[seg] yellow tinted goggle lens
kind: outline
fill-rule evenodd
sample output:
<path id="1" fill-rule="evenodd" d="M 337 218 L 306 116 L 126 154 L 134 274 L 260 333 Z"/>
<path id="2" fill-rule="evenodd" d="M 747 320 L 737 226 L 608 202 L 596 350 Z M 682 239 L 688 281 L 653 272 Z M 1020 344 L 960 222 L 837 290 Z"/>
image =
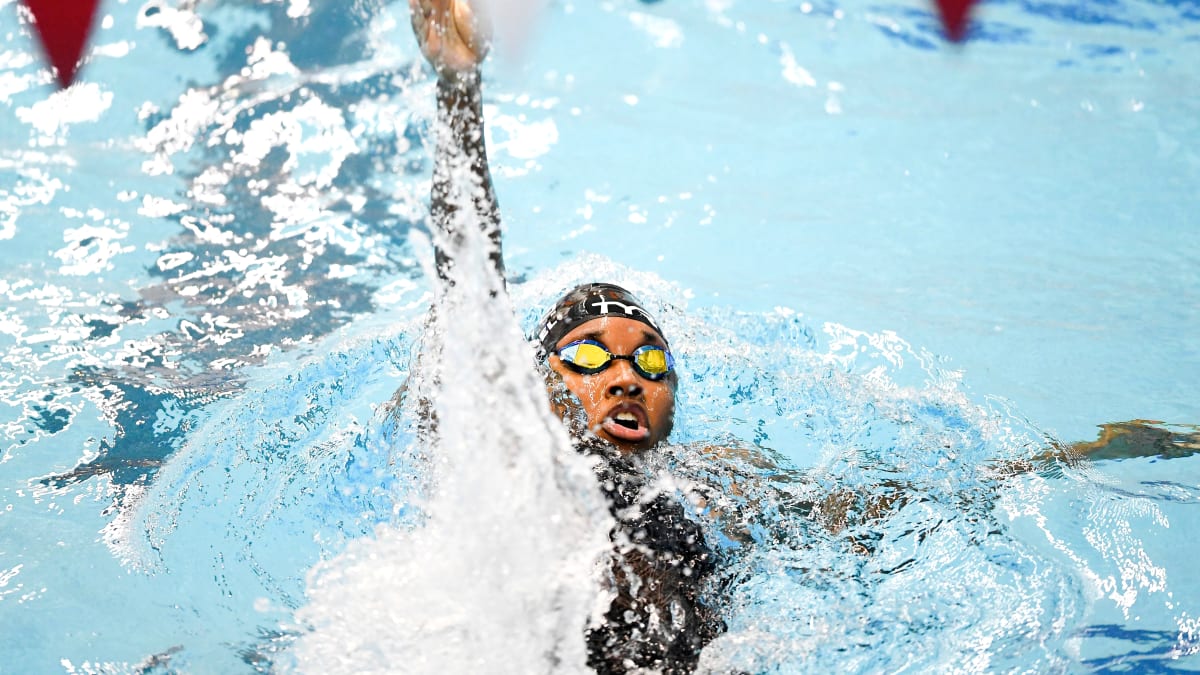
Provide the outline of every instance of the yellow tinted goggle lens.
<path id="1" fill-rule="evenodd" d="M 668 365 L 666 352 L 660 349 L 642 349 L 635 353 L 636 363 L 644 372 L 657 375 L 666 373 L 669 369 Z"/>
<path id="2" fill-rule="evenodd" d="M 564 352 L 564 356 L 579 367 L 590 369 L 601 367 L 611 359 L 610 354 L 600 346 L 591 344 L 583 343 L 574 346 L 569 355 Z"/>

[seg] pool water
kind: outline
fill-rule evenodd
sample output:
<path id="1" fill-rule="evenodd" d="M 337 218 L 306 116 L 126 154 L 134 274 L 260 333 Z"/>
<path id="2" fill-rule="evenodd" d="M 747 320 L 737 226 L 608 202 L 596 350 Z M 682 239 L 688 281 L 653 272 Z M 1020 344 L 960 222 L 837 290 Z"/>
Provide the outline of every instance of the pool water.
<path id="1" fill-rule="evenodd" d="M 945 45 L 928 6 L 746 0 L 547 3 L 523 46 L 500 44 L 485 73 L 489 146 L 503 214 L 511 303 L 489 301 L 486 279 L 467 278 L 431 325 L 427 207 L 432 80 L 419 61 L 403 2 L 106 2 L 78 84 L 55 93 L 18 2 L 0 0 L 0 295 L 0 626 L 0 672 L 572 672 L 582 669 L 582 630 L 609 521 L 588 469 L 545 408 L 521 335 L 566 286 L 603 278 L 629 285 L 660 316 L 680 360 L 680 415 L 670 444 L 644 467 L 691 505 L 722 556 L 718 601 L 729 630 L 700 660 L 710 672 L 926 671 L 1193 671 L 1200 667 L 1200 579 L 1194 571 L 1200 464 L 1194 455 L 1048 464 L 1035 471 L 1005 471 L 1057 444 L 1095 439 L 1098 425 L 1145 418 L 1184 438 L 1200 420 L 1200 98 L 1200 8 L 1189 2 L 984 2 L 964 48 Z M 886 513 L 830 528 L 797 506 L 832 496 L 849 498 L 851 517 L 883 495 L 896 498 Z M 439 414 L 437 444 L 420 435 L 424 396 Z M 708 446 L 757 449 L 714 457 Z"/>

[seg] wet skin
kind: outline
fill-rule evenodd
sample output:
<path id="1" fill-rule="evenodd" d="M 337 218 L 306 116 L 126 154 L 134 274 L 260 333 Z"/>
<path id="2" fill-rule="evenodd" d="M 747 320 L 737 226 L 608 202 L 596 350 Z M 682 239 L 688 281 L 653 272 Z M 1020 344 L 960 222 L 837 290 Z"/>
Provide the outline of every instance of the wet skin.
<path id="1" fill-rule="evenodd" d="M 561 375 L 568 390 L 578 398 L 586 415 L 589 429 L 599 437 L 613 444 L 624 454 L 649 449 L 668 436 L 673 425 L 675 378 L 674 372 L 662 380 L 655 381 L 640 377 L 628 360 L 616 359 L 603 371 L 593 374 L 582 374 L 570 369 L 554 354 L 549 359 L 550 368 Z M 578 340 L 589 339 L 604 345 L 613 355 L 627 355 L 645 345 L 667 346 L 661 336 L 643 323 L 622 317 L 610 316 L 587 321 L 566 334 L 556 345 L 556 350 Z"/>

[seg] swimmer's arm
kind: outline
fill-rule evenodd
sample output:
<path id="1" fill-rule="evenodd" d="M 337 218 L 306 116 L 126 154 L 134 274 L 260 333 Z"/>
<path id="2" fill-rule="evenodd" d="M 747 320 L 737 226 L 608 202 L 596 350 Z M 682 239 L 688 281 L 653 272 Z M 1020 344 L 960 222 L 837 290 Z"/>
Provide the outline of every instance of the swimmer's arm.
<path id="1" fill-rule="evenodd" d="M 705 456 L 713 470 L 710 481 L 703 490 L 691 495 L 695 506 L 709 518 L 720 524 L 721 532 L 730 540 L 744 545 L 754 542 L 753 525 L 744 518 L 752 513 L 761 515 L 772 504 L 781 514 L 811 516 L 814 504 L 804 499 L 797 500 L 792 493 L 782 491 L 785 486 L 797 482 L 798 478 L 793 471 L 784 468 L 785 462 L 768 449 L 733 441 L 725 445 L 702 443 L 692 445 L 690 455 Z"/>
<path id="2" fill-rule="evenodd" d="M 1030 473 L 1036 473 L 1045 477 L 1061 476 L 1063 468 L 1096 461 L 1145 458 L 1173 459 L 1200 454 L 1200 427 L 1179 425 L 1171 426 L 1149 420 L 1134 420 L 1126 422 L 1103 424 L 1097 440 L 1091 442 L 1053 443 L 1045 450 L 1027 459 L 994 461 L 987 467 L 995 477 L 1002 480 Z M 837 533 L 853 522 L 868 522 L 879 519 L 908 503 L 916 492 L 912 487 L 901 482 L 889 481 L 878 486 L 876 494 L 864 495 L 841 491 L 832 493 L 815 505 L 815 516 L 832 532 Z"/>
<path id="3" fill-rule="evenodd" d="M 853 525 L 878 521 L 909 501 L 909 491 L 903 484 L 893 481 L 885 481 L 868 493 L 840 490 L 818 494 L 804 488 L 805 479 L 797 471 L 786 469 L 786 462 L 767 448 L 734 444 L 720 446 L 706 444 L 696 447 L 698 451 L 724 464 L 728 479 L 724 487 L 724 499 L 747 500 L 761 510 L 766 506 L 758 501 L 762 495 L 771 494 L 768 500 L 780 515 L 813 520 L 830 533 L 836 535 Z M 733 523 L 720 503 L 723 499 L 712 499 L 703 504 L 712 517 L 726 524 L 725 535 L 735 541 L 748 544 L 752 537 L 745 525 Z M 856 551 L 869 554 L 870 547 L 851 539 Z"/>
<path id="4" fill-rule="evenodd" d="M 1200 426 L 1169 426 L 1146 420 L 1132 421 L 1102 425 L 1097 441 L 1066 444 L 1053 442 L 1047 449 L 1028 459 L 996 461 L 987 466 L 994 476 L 1002 480 L 1034 472 L 1047 477 L 1061 476 L 1063 468 L 1096 461 L 1141 458 L 1171 459 L 1200 454 Z M 813 516 L 835 535 L 854 523 L 867 523 L 882 519 L 911 501 L 918 491 L 912 486 L 898 481 L 885 481 L 874 489 L 872 494 L 858 494 L 848 491 L 835 491 L 813 504 Z"/>
<path id="5" fill-rule="evenodd" d="M 1153 457 L 1168 459 L 1200 454 L 1200 427 L 1170 427 L 1154 422 L 1137 420 L 1129 422 L 1101 425 L 1102 430 L 1097 441 L 1054 445 L 1030 459 L 997 461 L 988 467 L 998 479 L 1003 479 L 1034 472 L 1047 476 L 1061 475 L 1062 468 L 1088 461 Z M 763 449 L 736 444 L 725 446 L 702 444 L 693 447 L 696 451 L 726 464 L 724 483 L 713 497 L 698 504 L 711 517 L 724 524 L 724 532 L 730 539 L 745 544 L 753 539 L 746 524 L 729 517 L 736 510 L 723 506 L 722 501 L 741 500 L 755 504 L 764 490 L 794 481 L 779 460 Z M 777 491 L 770 499 L 781 512 L 814 520 L 832 534 L 837 535 L 850 527 L 882 520 L 915 499 L 919 499 L 919 489 L 902 481 L 884 481 L 868 491 L 836 490 L 817 496 L 796 499 Z M 871 554 L 872 543 L 851 537 L 850 541 L 856 552 Z"/>
<path id="6" fill-rule="evenodd" d="M 1155 457 L 1161 459 L 1182 458 L 1200 453 L 1200 426 L 1168 426 L 1158 422 L 1143 420 L 1099 425 L 1101 429 L 1096 442 L 1052 443 L 1049 448 L 1026 460 L 1006 460 L 994 463 L 991 468 L 1002 478 L 1033 472 L 1048 476 L 1061 475 L 1062 468 L 1076 465 L 1084 461 L 1097 461 Z"/>
<path id="7" fill-rule="evenodd" d="M 450 80 L 440 76 L 438 84 L 438 116 L 431 212 L 434 225 L 440 230 L 442 240 L 436 249 L 438 275 L 446 279 L 453 256 L 448 252 L 461 243 L 462 233 L 459 228 L 477 225 L 485 236 L 488 247 L 488 257 L 497 273 L 503 278 L 504 272 L 501 249 L 499 209 L 489 169 L 485 146 L 480 79 L 477 70 Z"/>
<path id="8" fill-rule="evenodd" d="M 1162 459 L 1169 459 L 1185 457 L 1200 453 L 1200 427 L 1189 425 L 1165 425 L 1160 422 L 1145 420 L 1133 420 L 1127 422 L 1104 424 L 1100 425 L 1101 431 L 1096 441 L 1075 443 L 1065 447 L 1056 446 L 1049 454 L 1061 455 L 1067 452 L 1074 457 L 1092 460 L 1125 459 L 1143 457 L 1156 457 Z"/>
<path id="9" fill-rule="evenodd" d="M 488 257 L 497 273 L 503 278 L 499 211 L 486 153 L 479 65 L 486 55 L 490 36 L 486 25 L 473 13 L 465 0 L 410 0 L 413 29 L 423 53 L 438 74 L 434 162 L 431 211 L 438 275 L 447 280 L 455 248 L 461 245 L 465 227 L 479 227 L 488 248 Z"/>

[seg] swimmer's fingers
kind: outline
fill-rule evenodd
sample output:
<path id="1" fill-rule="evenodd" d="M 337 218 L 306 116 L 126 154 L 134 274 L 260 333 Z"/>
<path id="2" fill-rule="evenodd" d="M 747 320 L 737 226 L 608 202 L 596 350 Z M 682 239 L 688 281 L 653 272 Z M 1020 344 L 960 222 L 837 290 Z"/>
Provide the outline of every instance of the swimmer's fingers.
<path id="1" fill-rule="evenodd" d="M 476 66 L 486 57 L 492 41 L 492 24 L 482 7 L 473 8 L 468 0 L 462 0 L 456 4 L 455 21 L 459 34 L 466 36 L 466 44 L 472 53 L 476 55 Z"/>
<path id="2" fill-rule="evenodd" d="M 442 77 L 473 71 L 486 55 L 491 40 L 490 22 L 466 0 L 410 0 L 411 19 L 414 32 L 424 56 Z"/>

